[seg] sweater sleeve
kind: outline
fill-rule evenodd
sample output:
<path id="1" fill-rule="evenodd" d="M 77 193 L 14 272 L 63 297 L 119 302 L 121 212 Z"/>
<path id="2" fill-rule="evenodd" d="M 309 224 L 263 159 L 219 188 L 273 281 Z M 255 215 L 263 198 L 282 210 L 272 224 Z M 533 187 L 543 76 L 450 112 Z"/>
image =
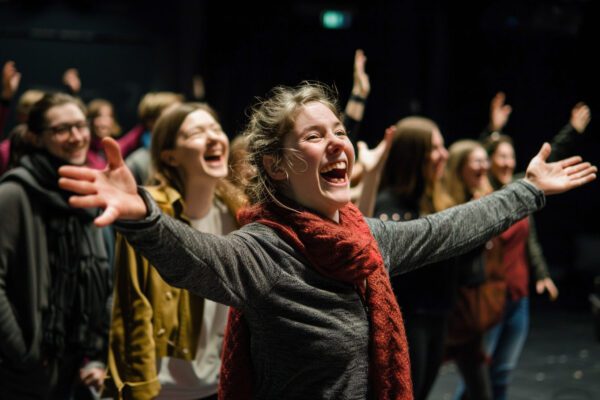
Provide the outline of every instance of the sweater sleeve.
<path id="1" fill-rule="evenodd" d="M 538 239 L 535 223 L 533 216 L 529 216 L 529 232 L 527 246 L 528 259 L 534 274 L 535 279 L 538 280 L 544 279 L 550 276 L 548 271 L 546 259 L 545 259 L 541 245 Z"/>
<path id="2" fill-rule="evenodd" d="M 567 123 L 553 138 L 551 142 L 552 151 L 547 161 L 550 162 L 557 161 L 568 157 L 574 155 L 577 146 L 581 141 L 583 135 L 578 133 L 570 123 Z"/>
<path id="3" fill-rule="evenodd" d="M 474 201 L 422 218 L 406 222 L 385 222 L 378 220 L 368 220 L 380 248 L 385 264 L 390 270 L 390 275 L 397 275 L 427 264 L 462 254 L 484 243 L 495 235 L 499 234 L 513 224 L 531 213 L 543 207 L 545 200 L 543 192 L 525 181 L 518 181 L 479 200 Z"/>
<path id="4" fill-rule="evenodd" d="M 192 293 L 219 303 L 236 307 L 242 310 L 256 305 L 256 301 L 267 294 L 279 275 L 279 269 L 273 257 L 261 242 L 260 234 L 245 228 L 225 236 L 215 235 L 198 231 L 187 225 L 162 213 L 148 193 L 141 189 L 140 193 L 148 206 L 149 214 L 145 220 L 133 222 L 121 221 L 115 224 L 116 229 L 125 236 L 130 244 L 146 258 L 157 269 L 164 280 L 171 285 L 188 290 Z"/>

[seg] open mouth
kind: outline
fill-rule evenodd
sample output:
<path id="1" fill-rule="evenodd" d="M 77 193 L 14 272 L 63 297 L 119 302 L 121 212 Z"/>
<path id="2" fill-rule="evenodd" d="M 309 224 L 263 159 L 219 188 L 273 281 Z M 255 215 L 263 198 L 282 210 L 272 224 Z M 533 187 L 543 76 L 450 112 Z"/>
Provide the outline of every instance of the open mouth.
<path id="1" fill-rule="evenodd" d="M 215 153 L 205 154 L 204 156 L 204 160 L 209 163 L 213 163 L 220 162 L 222 159 L 222 153 L 218 152 L 220 153 Z"/>
<path id="2" fill-rule="evenodd" d="M 347 179 L 347 163 L 344 161 L 340 161 L 338 162 L 329 164 L 322 168 L 319 172 L 322 178 L 328 182 L 338 184 L 342 183 L 346 183 Z"/>

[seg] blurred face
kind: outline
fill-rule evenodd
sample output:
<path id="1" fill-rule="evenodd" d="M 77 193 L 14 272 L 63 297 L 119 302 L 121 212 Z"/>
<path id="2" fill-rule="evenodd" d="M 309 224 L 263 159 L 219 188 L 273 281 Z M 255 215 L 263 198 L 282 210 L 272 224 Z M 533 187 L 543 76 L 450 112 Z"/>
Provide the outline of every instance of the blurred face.
<path id="1" fill-rule="evenodd" d="M 167 152 L 172 164 L 180 169 L 186 179 L 197 177 L 202 178 L 220 179 L 226 177 L 228 172 L 227 159 L 228 161 L 229 142 L 219 123 L 207 112 L 203 110 L 196 110 L 188 115 L 183 122 L 177 137 L 174 149 Z"/>
<path id="2" fill-rule="evenodd" d="M 98 137 L 101 138 L 107 137 L 113 135 L 114 121 L 113 111 L 111 107 L 107 105 L 103 105 L 100 109 L 98 115 L 92 120 L 94 134 Z"/>
<path id="3" fill-rule="evenodd" d="M 490 169 L 493 176 L 503 185 L 509 184 L 512 180 L 516 163 L 513 145 L 505 142 L 500 143 L 491 157 L 491 167 Z"/>
<path id="4" fill-rule="evenodd" d="M 353 147 L 339 118 L 326 106 L 319 102 L 311 102 L 302 107 L 296 119 L 294 130 L 286 135 L 284 142 L 284 155 L 291 165 L 284 162 L 289 186 L 289 196 L 302 205 L 315 211 L 324 216 L 336 221 L 338 220 L 338 209 L 350 201 L 350 177 L 355 157 Z"/>
<path id="5" fill-rule="evenodd" d="M 68 103 L 50 108 L 46 113 L 46 128 L 39 137 L 38 146 L 45 148 L 52 155 L 65 161 L 70 164 L 80 165 L 85 163 L 90 142 L 90 131 L 84 114 L 78 106 L 72 103 Z"/>
<path id="6" fill-rule="evenodd" d="M 431 146 L 431 150 L 426 167 L 426 176 L 433 181 L 438 181 L 442 178 L 448 158 L 448 152 L 444 145 L 444 140 L 439 130 L 437 128 L 432 131 Z"/>
<path id="7" fill-rule="evenodd" d="M 482 187 L 485 182 L 486 177 L 489 167 L 489 162 L 487 154 L 483 148 L 477 146 L 469 155 L 462 169 L 461 176 L 468 189 L 472 192 Z"/>

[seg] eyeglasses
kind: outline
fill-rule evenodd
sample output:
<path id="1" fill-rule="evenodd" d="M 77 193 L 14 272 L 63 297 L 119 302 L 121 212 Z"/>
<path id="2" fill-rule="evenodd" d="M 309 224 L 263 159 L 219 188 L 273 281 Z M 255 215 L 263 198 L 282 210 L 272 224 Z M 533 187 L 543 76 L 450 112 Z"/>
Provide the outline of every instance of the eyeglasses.
<path id="1" fill-rule="evenodd" d="M 489 159 L 486 159 L 480 158 L 478 159 L 472 159 L 468 161 L 468 163 L 471 167 L 476 168 L 481 167 L 485 168 L 489 167 Z"/>
<path id="2" fill-rule="evenodd" d="M 60 140 L 68 138 L 72 134 L 73 128 L 77 128 L 78 131 L 82 131 L 87 132 L 89 129 L 89 125 L 87 121 L 80 121 L 73 123 L 67 123 L 47 128 L 46 131 L 50 132 L 53 136 Z"/>

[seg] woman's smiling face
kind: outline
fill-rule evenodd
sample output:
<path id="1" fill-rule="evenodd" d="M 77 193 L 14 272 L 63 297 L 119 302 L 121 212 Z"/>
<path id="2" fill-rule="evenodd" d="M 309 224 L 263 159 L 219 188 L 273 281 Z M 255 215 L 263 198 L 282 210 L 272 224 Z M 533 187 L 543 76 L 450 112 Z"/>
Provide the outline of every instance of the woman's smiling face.
<path id="1" fill-rule="evenodd" d="M 516 164 L 514 149 L 511 143 L 503 142 L 498 144 L 497 148 L 491 156 L 491 173 L 501 184 L 506 185 L 512 181 L 514 171 Z"/>
<path id="2" fill-rule="evenodd" d="M 354 149 L 340 120 L 325 104 L 316 101 L 305 104 L 301 109 L 296 117 L 293 131 L 289 132 L 284 139 L 284 165 L 287 183 L 284 190 L 286 194 L 300 204 L 315 211 L 320 214 L 333 220 L 337 220 L 339 208 L 347 204 L 350 200 L 350 183 L 349 179 L 354 162 Z"/>
<path id="3" fill-rule="evenodd" d="M 487 178 L 487 174 L 489 167 L 489 162 L 487 154 L 482 147 L 475 147 L 468 156 L 463 166 L 461 173 L 462 178 L 467 188 L 473 193 L 478 189 L 482 188 Z"/>
<path id="4" fill-rule="evenodd" d="M 229 141 L 227 136 L 223 131 L 220 124 L 207 112 L 203 110 L 196 110 L 188 115 L 181 125 L 174 149 L 168 152 L 174 156 L 178 167 L 187 178 L 196 177 L 214 179 L 224 178 L 228 172 Z"/>

